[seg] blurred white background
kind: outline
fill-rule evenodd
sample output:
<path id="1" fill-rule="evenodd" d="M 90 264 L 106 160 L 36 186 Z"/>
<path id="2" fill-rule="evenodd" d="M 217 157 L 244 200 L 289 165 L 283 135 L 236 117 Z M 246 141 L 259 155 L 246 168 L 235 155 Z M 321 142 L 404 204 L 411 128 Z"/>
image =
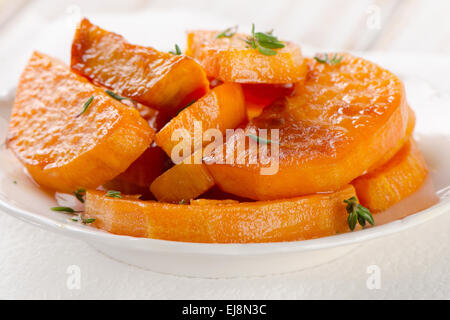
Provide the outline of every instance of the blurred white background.
<path id="1" fill-rule="evenodd" d="M 176 11 L 183 10 L 207 12 L 238 24 L 248 24 L 252 22 L 265 27 L 275 27 L 279 34 L 289 39 L 321 48 L 329 48 L 347 50 L 408 51 L 450 54 L 450 1 L 444 0 L 264 0 L 125 0 L 0 0 L 0 37 L 2 46 L 29 40 L 40 32 L 42 25 L 65 15 L 78 14 L 87 16 L 100 13 L 121 13 L 142 11 L 146 9 Z"/>
<path id="2" fill-rule="evenodd" d="M 47 49 L 53 37 L 53 44 L 58 43 L 61 51 L 69 52 L 64 46 L 68 45 L 76 23 L 82 16 L 91 17 L 140 14 L 144 12 L 164 12 L 172 14 L 189 12 L 193 16 L 208 16 L 223 28 L 238 24 L 244 29 L 253 22 L 261 29 L 275 28 L 276 33 L 283 39 L 295 41 L 304 47 L 322 51 L 329 50 L 410 53 L 422 53 L 450 56 L 450 1 L 446 0 L 228 0 L 50 0 L 0 0 L 0 63 L 3 75 L 0 79 L 0 96 L 13 88 L 21 70 L 28 59 L 32 49 L 40 49 L 39 44 L 45 44 Z M 73 24 L 72 28 L 61 30 L 49 30 L 45 28 L 56 21 L 65 21 L 64 25 Z M 128 35 L 121 25 L 103 27 Z M 164 30 L 164 34 L 171 35 L 180 31 L 175 20 L 173 30 Z M 195 27 L 211 25 L 198 19 L 192 19 Z M 152 36 L 140 37 L 148 40 L 142 45 L 153 45 Z M 168 48 L 155 46 L 162 51 Z M 139 32 L 145 34 L 145 26 Z M 228 21 L 224 26 L 222 21 Z"/>

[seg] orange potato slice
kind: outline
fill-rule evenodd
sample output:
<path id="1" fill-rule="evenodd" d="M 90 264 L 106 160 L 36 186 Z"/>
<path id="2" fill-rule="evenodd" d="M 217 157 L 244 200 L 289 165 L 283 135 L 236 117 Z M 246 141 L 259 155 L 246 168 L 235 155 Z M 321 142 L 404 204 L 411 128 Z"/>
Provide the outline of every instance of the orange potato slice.
<path id="1" fill-rule="evenodd" d="M 187 145 L 181 149 L 197 152 L 198 156 L 187 154 L 181 156 L 189 163 L 179 163 L 164 173 L 153 182 L 150 188 L 153 195 L 160 201 L 173 203 L 188 202 L 208 191 L 215 183 L 202 161 L 203 147 L 211 142 L 203 140 L 199 145 L 195 145 L 194 135 L 195 131 L 195 120 L 202 124 L 200 135 L 212 128 L 219 129 L 223 135 L 226 129 L 234 128 L 246 119 L 244 99 L 241 87 L 237 84 L 226 83 L 216 87 L 207 95 L 181 112 L 174 118 L 157 134 L 156 142 L 164 149 L 168 155 L 172 155 L 172 151 L 177 144 Z M 171 138 L 177 129 L 184 129 L 189 135 L 189 140 L 180 142 Z"/>
<path id="2" fill-rule="evenodd" d="M 383 211 L 387 209 L 420 189 L 426 179 L 428 172 L 427 166 L 415 142 L 411 139 L 389 162 L 369 173 L 356 179 L 352 183 L 355 187 L 358 196 L 362 205 L 375 213 Z"/>
<path id="3" fill-rule="evenodd" d="M 348 231 L 346 204 L 343 201 L 356 195 L 353 186 L 347 186 L 341 190 L 334 193 L 311 195 L 293 199 L 248 203 L 215 203 L 199 205 L 181 205 L 161 203 L 153 201 L 139 201 L 132 197 L 125 196 L 121 199 L 106 197 L 104 192 L 96 191 L 88 191 L 86 197 L 86 204 L 84 218 L 95 218 L 94 226 L 115 234 L 166 240 L 203 243 L 248 243 L 275 242 L 303 240 L 328 236 Z"/>
<path id="4" fill-rule="evenodd" d="M 170 114 L 174 113 L 194 99 L 198 99 L 208 91 L 209 85 L 205 72 L 199 64 L 189 57 L 181 55 L 175 55 L 158 51 L 152 48 L 129 44 L 122 36 L 104 30 L 92 24 L 87 19 L 83 19 L 77 29 L 72 46 L 72 69 L 96 83 L 113 90 L 121 95 L 132 99 L 143 104 Z"/>
<path id="5" fill-rule="evenodd" d="M 198 197 L 213 187 L 215 183 L 212 177 L 203 163 L 196 164 L 193 160 L 195 156 L 191 156 L 191 162 L 187 163 L 181 163 L 164 172 L 162 175 L 155 179 L 151 185 L 150 190 L 158 201 L 171 203 L 189 203 L 189 201 Z"/>
<path id="6" fill-rule="evenodd" d="M 228 129 L 233 129 L 246 120 L 246 113 L 242 89 L 239 84 L 225 83 L 213 89 L 205 96 L 190 106 L 184 109 L 163 128 L 158 133 L 156 137 L 156 143 L 170 156 L 172 156 L 172 150 L 176 145 L 185 146 L 187 150 L 191 145 L 191 153 L 204 146 L 210 143 L 209 141 L 202 141 L 199 146 L 195 146 L 194 136 L 195 128 L 195 122 L 201 122 L 202 134 L 209 129 L 219 129 L 223 134 Z M 187 141 L 186 140 L 180 141 L 171 139 L 177 129 L 184 129 L 190 135 L 191 139 Z M 185 154 L 184 159 L 191 154 Z"/>
<path id="7" fill-rule="evenodd" d="M 306 82 L 297 85 L 294 96 L 285 98 L 265 109 L 261 116 L 251 121 L 243 132 L 237 132 L 229 141 L 246 141 L 245 150 L 238 155 L 245 160 L 242 164 L 234 163 L 218 164 L 214 156 L 207 160 L 208 168 L 217 184 L 223 191 L 243 197 L 259 200 L 287 198 L 318 192 L 325 192 L 339 189 L 363 174 L 380 161 L 406 137 L 409 118 L 409 108 L 406 102 L 404 86 L 398 78 L 388 71 L 366 60 L 345 54 L 342 61 L 336 65 L 321 64 L 313 59 L 309 64 L 310 69 Z M 279 157 L 274 156 L 272 163 L 278 163 L 278 170 L 271 175 L 261 175 L 261 168 L 265 166 L 260 163 L 252 164 L 248 159 L 253 159 L 249 148 L 247 135 L 261 129 L 279 129 Z M 237 144 L 225 143 L 225 149 L 231 149 L 230 153 L 238 154 Z M 268 149 L 270 154 L 272 143 Z"/>
<path id="8" fill-rule="evenodd" d="M 239 204 L 239 201 L 235 200 L 221 200 L 203 199 L 195 199 L 197 200 L 192 200 L 190 201 L 190 205 L 194 206 L 195 205 L 201 206 L 206 205 L 222 205 Z"/>
<path id="9" fill-rule="evenodd" d="M 398 141 L 397 145 L 382 156 L 379 161 L 373 164 L 367 171 L 368 172 L 372 171 L 390 161 L 405 145 L 411 138 L 415 128 L 416 122 L 416 117 L 414 111 L 408 106 L 408 120 L 405 135 Z"/>
<path id="10" fill-rule="evenodd" d="M 110 189 L 117 190 L 127 194 L 146 194 L 149 192 L 148 188 L 156 178 L 165 172 L 171 166 L 171 162 L 166 154 L 156 143 L 152 143 L 142 155 L 128 167 L 126 171 L 122 173 L 104 187 L 106 187 Z M 158 132 L 166 123 L 166 116 L 159 111 L 143 105 L 141 104 L 136 104 L 136 108 L 140 114 L 149 124 L 151 128 Z"/>
<path id="11" fill-rule="evenodd" d="M 25 166 L 36 182 L 55 191 L 72 192 L 80 187 L 95 188 L 125 171 L 147 148 L 151 143 L 155 133 L 137 111 L 113 99 L 100 88 L 96 87 L 85 79 L 72 72 L 69 68 L 59 61 L 40 53 L 34 52 L 20 78 L 9 126 L 7 143 L 8 147 Z"/>
<path id="12" fill-rule="evenodd" d="M 300 48 L 292 43 L 285 43 L 286 47 L 278 50 L 276 55 L 272 56 L 263 55 L 258 50 L 247 48 L 247 44 L 242 40 L 248 37 L 243 34 L 237 34 L 230 38 L 225 38 L 217 39 L 217 35 L 221 32 L 211 31 L 190 31 L 187 36 L 187 40 L 188 46 L 186 54 L 198 60 L 205 69 L 208 77 L 226 82 L 281 84 L 296 83 L 304 80 L 307 70 L 306 64 Z"/>

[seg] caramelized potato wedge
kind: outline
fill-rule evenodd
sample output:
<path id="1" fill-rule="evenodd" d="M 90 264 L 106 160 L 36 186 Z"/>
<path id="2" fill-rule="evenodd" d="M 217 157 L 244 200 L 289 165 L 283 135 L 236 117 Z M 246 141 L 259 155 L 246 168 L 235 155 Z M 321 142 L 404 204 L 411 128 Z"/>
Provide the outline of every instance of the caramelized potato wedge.
<path id="1" fill-rule="evenodd" d="M 386 153 L 375 163 L 366 171 L 370 172 L 380 167 L 390 161 L 408 142 L 411 138 L 413 134 L 415 127 L 416 123 L 416 119 L 415 112 L 408 106 L 408 120 L 406 128 L 405 134 L 397 143 L 397 145 Z"/>
<path id="2" fill-rule="evenodd" d="M 121 191 L 127 194 L 131 193 L 125 191 L 135 191 L 130 194 L 138 193 L 141 194 L 145 194 L 149 192 L 148 188 L 156 178 L 164 173 L 171 165 L 171 161 L 163 150 L 153 142 L 140 157 L 129 166 L 126 171 L 122 173 L 109 183 L 111 189 Z M 167 123 L 166 116 L 159 111 L 148 107 L 141 104 L 137 104 L 137 109 L 142 117 L 148 122 L 151 128 L 157 132 Z"/>
<path id="3" fill-rule="evenodd" d="M 171 167 L 172 163 L 169 158 L 163 150 L 153 142 L 140 157 L 133 162 L 125 171 L 111 181 L 103 185 L 103 188 L 107 190 L 116 190 L 126 194 L 139 194 L 147 199 L 152 198 L 149 187 L 155 179 Z M 136 108 L 140 114 L 149 124 L 152 129 L 157 132 L 167 123 L 167 115 L 155 109 L 150 108 L 141 104 L 129 103 L 129 105 Z"/>
<path id="4" fill-rule="evenodd" d="M 21 76 L 17 90 L 8 132 L 7 146 L 25 166 L 34 180 L 42 186 L 58 191 L 71 193 L 81 187 L 94 188 L 110 180 L 124 171 L 144 152 L 151 143 L 155 133 L 135 109 L 122 104 L 105 93 L 103 89 L 94 86 L 90 82 L 73 72 L 61 62 L 40 53 L 34 52 Z"/>
<path id="5" fill-rule="evenodd" d="M 409 111 L 402 82 L 393 74 L 366 60 L 345 54 L 342 60 L 338 65 L 321 64 L 313 59 L 310 63 L 310 71 L 305 83 L 297 85 L 295 96 L 284 98 L 265 110 L 261 116 L 251 121 L 243 133 L 237 133 L 230 141 L 239 141 L 251 132 L 261 129 L 278 129 L 280 139 L 279 144 L 279 157 L 274 156 L 272 163 L 278 163 L 278 169 L 272 175 L 261 175 L 261 162 L 252 165 L 248 160 L 251 156 L 248 146 L 239 156 L 247 161 L 242 164 L 233 163 L 217 164 L 214 158 L 207 160 L 208 168 L 217 184 L 223 191 L 243 197 L 259 200 L 281 199 L 319 192 L 338 190 L 366 172 L 397 146 L 408 135 Z M 225 149 L 232 148 L 231 153 L 238 153 L 234 144 L 225 144 Z"/>
<path id="6" fill-rule="evenodd" d="M 383 211 L 416 192 L 423 184 L 428 174 L 427 166 L 413 139 L 411 139 L 389 162 L 369 173 L 356 179 L 352 183 L 355 187 L 358 196 L 362 205 L 366 207 L 375 213 Z"/>
<path id="7" fill-rule="evenodd" d="M 87 19 L 83 19 L 77 29 L 72 46 L 72 58 L 71 65 L 72 69 L 96 83 L 112 90 L 118 94 L 169 114 L 173 114 L 193 100 L 201 97 L 208 91 L 209 85 L 205 72 L 199 64 L 187 56 L 160 52 L 150 47 L 146 47 L 129 44 L 122 36 L 106 31 L 91 23 Z"/>
<path id="8" fill-rule="evenodd" d="M 152 193 L 156 199 L 162 202 L 175 203 L 189 203 L 189 201 L 196 198 L 211 189 L 215 184 L 212 177 L 203 163 L 201 158 L 203 150 L 201 149 L 196 152 L 199 153 L 199 162 L 195 162 L 196 154 L 193 155 L 188 158 L 182 163 L 176 165 L 154 180 L 150 188 Z"/>
<path id="9" fill-rule="evenodd" d="M 226 82 L 249 83 L 282 84 L 296 83 L 304 80 L 307 72 L 306 62 L 299 47 L 292 43 L 285 43 L 285 48 L 277 50 L 277 54 L 270 56 L 262 54 L 257 50 L 249 48 L 242 39 L 246 39 L 247 35 L 241 34 L 237 34 L 230 38 L 222 38 L 218 39 L 217 36 L 220 32 L 214 31 L 190 31 L 187 36 L 188 47 L 186 54 L 198 60 L 205 69 L 207 73 L 208 77 Z"/>
<path id="10" fill-rule="evenodd" d="M 96 219 L 93 225 L 98 228 L 116 234 L 165 240 L 204 243 L 252 243 L 275 242 L 304 240 L 333 235 L 348 231 L 347 219 L 348 215 L 344 201 L 356 195 L 353 186 L 346 186 L 341 190 L 333 193 L 312 195 L 291 199 L 249 203 L 221 202 L 203 202 L 192 205 L 183 205 L 160 203 L 153 201 L 140 201 L 133 197 L 125 196 L 121 199 L 106 197 L 104 192 L 96 191 L 88 191 L 86 197 L 86 210 L 83 217 Z"/>
<path id="11" fill-rule="evenodd" d="M 242 89 L 239 84 L 226 83 L 214 88 L 205 96 L 190 106 L 183 110 L 166 125 L 163 129 L 159 131 L 156 137 L 156 142 L 171 158 L 173 148 L 181 143 L 186 145 L 185 149 L 190 149 L 191 153 L 181 156 L 185 158 L 198 149 L 209 143 L 205 140 L 195 147 L 194 137 L 196 121 L 201 127 L 199 131 L 201 135 L 209 129 L 218 129 L 223 133 L 228 129 L 233 129 L 246 120 L 246 111 Z M 185 139 L 181 142 L 177 140 L 172 139 L 175 132 L 180 129 L 185 131 L 191 139 Z"/>

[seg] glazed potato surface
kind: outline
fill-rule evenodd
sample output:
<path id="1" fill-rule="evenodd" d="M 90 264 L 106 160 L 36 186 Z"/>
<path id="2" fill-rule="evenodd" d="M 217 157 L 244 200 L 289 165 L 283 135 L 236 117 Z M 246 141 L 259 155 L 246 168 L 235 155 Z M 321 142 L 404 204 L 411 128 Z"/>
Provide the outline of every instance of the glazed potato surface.
<path id="1" fill-rule="evenodd" d="M 232 142 L 260 129 L 278 129 L 280 138 L 279 145 L 279 169 L 274 175 L 260 175 L 261 164 L 253 159 L 248 147 L 240 156 L 246 159 L 245 164 L 217 164 L 213 156 L 208 167 L 218 185 L 226 192 L 251 199 L 260 200 L 287 198 L 319 192 L 327 192 L 339 189 L 367 171 L 393 149 L 398 148 L 399 143 L 408 135 L 409 111 L 402 82 L 390 72 L 366 60 L 345 54 L 344 60 L 336 65 L 323 64 L 314 60 L 310 61 L 306 82 L 298 84 L 294 96 L 283 98 L 263 111 L 261 116 L 252 120 L 247 126 L 243 133 L 237 133 Z M 225 148 L 235 148 L 232 143 L 230 147 L 225 144 Z"/>
<path id="2" fill-rule="evenodd" d="M 193 31 L 188 33 L 188 47 L 186 54 L 198 60 L 205 69 L 210 78 L 218 79 L 225 82 L 250 83 L 281 84 L 295 83 L 303 81 L 307 72 L 306 61 L 302 54 L 300 47 L 292 43 L 287 43 L 285 48 L 277 50 L 277 54 L 272 56 L 264 55 L 254 49 L 248 48 L 247 44 L 243 41 L 248 36 L 243 34 L 237 34 L 231 38 L 226 38 L 216 39 L 219 32 L 213 31 Z"/>
<path id="3" fill-rule="evenodd" d="M 120 35 L 104 30 L 84 18 L 77 29 L 72 46 L 72 58 L 71 65 L 72 69 L 96 83 L 143 104 L 156 109 L 161 110 L 169 114 L 173 114 L 193 100 L 199 98 L 208 91 L 209 84 L 204 71 L 199 64 L 192 59 L 183 55 L 176 55 L 158 51 L 150 47 L 146 47 L 130 44 Z"/>
<path id="4" fill-rule="evenodd" d="M 97 87 L 75 73 L 59 61 L 40 53 L 35 52 L 29 61 L 20 79 L 9 126 L 7 146 L 26 167 L 31 175 L 40 185 L 57 191 L 72 192 L 81 187 L 94 188 L 120 174 L 147 149 L 154 137 L 155 133 L 135 109 L 122 104 L 105 93 L 103 89 Z"/>

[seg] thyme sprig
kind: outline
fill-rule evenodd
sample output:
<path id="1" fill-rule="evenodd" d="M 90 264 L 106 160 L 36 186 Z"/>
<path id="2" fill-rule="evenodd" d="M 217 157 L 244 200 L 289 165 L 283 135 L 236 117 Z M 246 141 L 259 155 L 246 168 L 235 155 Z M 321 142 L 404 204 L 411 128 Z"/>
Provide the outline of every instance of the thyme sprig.
<path id="1" fill-rule="evenodd" d="M 318 62 L 324 64 L 335 65 L 339 64 L 344 58 L 344 56 L 342 55 L 340 56 L 336 53 L 332 56 L 327 53 L 323 54 L 315 54 L 317 55 L 313 58 Z"/>
<path id="2" fill-rule="evenodd" d="M 129 98 L 123 97 L 114 92 L 110 90 L 105 90 L 105 93 L 109 94 L 108 95 L 116 100 L 120 101 L 128 99 Z"/>
<path id="3" fill-rule="evenodd" d="M 94 218 L 85 218 L 87 219 L 82 218 L 81 214 L 79 215 L 78 216 L 71 219 L 72 221 L 77 222 L 81 221 L 84 224 L 90 224 L 96 221 L 96 219 Z"/>
<path id="4" fill-rule="evenodd" d="M 77 118 L 84 114 L 86 112 L 93 101 L 95 97 L 96 96 L 91 96 L 85 103 L 82 110 L 76 117 Z"/>
<path id="5" fill-rule="evenodd" d="M 53 211 L 66 213 L 73 214 L 78 214 L 77 217 L 73 217 L 70 219 L 74 222 L 78 222 L 80 221 L 84 224 L 90 224 L 96 221 L 96 219 L 94 218 L 82 218 L 82 217 L 81 213 L 84 211 L 76 211 L 73 209 L 69 207 L 54 207 L 50 209 Z"/>
<path id="6" fill-rule="evenodd" d="M 84 197 L 86 193 L 86 189 L 82 188 L 79 188 L 79 189 L 73 192 L 74 196 L 82 203 L 84 203 L 85 202 Z"/>
<path id="7" fill-rule="evenodd" d="M 106 196 L 112 198 L 117 198 L 122 199 L 122 196 L 120 191 L 110 190 L 108 192 L 107 190 Z"/>
<path id="8" fill-rule="evenodd" d="M 175 50 L 173 51 L 169 51 L 169 53 L 176 55 L 182 55 L 182 52 L 178 44 L 175 44 Z"/>
<path id="9" fill-rule="evenodd" d="M 352 231 L 356 228 L 357 222 L 364 228 L 367 222 L 373 226 L 375 225 L 374 219 L 369 209 L 364 207 L 358 203 L 358 200 L 355 196 L 349 199 L 344 201 L 347 205 L 346 209 L 349 214 L 347 221 L 349 227 Z"/>
<path id="10" fill-rule="evenodd" d="M 262 55 L 272 56 L 277 54 L 277 51 L 274 49 L 280 49 L 285 47 L 285 44 L 278 39 L 278 38 L 273 35 L 273 30 L 269 32 L 264 33 L 255 31 L 255 24 L 252 24 L 251 36 L 244 40 L 250 48 L 257 49 Z"/>
<path id="11" fill-rule="evenodd" d="M 224 38 L 230 38 L 234 36 L 237 32 L 239 27 L 237 24 L 236 26 L 228 28 L 223 31 L 216 36 L 217 39 Z"/>
<path id="12" fill-rule="evenodd" d="M 81 212 L 83 211 L 76 211 L 73 209 L 69 207 L 52 207 L 51 210 L 57 212 L 72 213 L 72 214 Z"/>
<path id="13" fill-rule="evenodd" d="M 259 143 L 266 144 L 279 144 L 278 142 L 270 140 L 271 139 L 267 139 L 251 134 L 247 134 L 247 136 L 253 140 L 254 140 Z"/>

